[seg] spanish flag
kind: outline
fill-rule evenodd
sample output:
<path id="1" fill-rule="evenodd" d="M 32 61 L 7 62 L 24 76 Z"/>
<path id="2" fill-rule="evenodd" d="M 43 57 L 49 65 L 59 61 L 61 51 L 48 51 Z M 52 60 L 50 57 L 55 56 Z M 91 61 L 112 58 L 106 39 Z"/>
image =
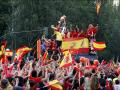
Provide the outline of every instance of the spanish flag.
<path id="1" fill-rule="evenodd" d="M 60 64 L 60 67 L 69 67 L 72 63 L 72 57 L 70 51 L 65 51 L 63 52 L 64 56 L 64 57 Z"/>
<path id="2" fill-rule="evenodd" d="M 63 90 L 62 86 L 59 84 L 58 85 L 59 81 L 58 80 L 54 80 L 49 82 L 45 85 L 48 87 L 52 89 L 53 90 Z"/>
<path id="3" fill-rule="evenodd" d="M 9 57 L 13 56 L 13 52 L 9 50 L 10 51 L 5 51 L 5 56 Z"/>
<path id="4" fill-rule="evenodd" d="M 16 51 L 17 56 L 23 53 L 25 54 L 31 51 L 33 49 L 25 46 L 24 47 L 18 48 Z"/>
<path id="5" fill-rule="evenodd" d="M 45 51 L 45 52 L 42 58 L 42 65 L 44 65 L 48 56 L 48 51 Z"/>
<path id="6" fill-rule="evenodd" d="M 93 42 L 93 48 L 98 51 L 104 50 L 106 47 L 106 46 L 105 42 Z"/>
<path id="7" fill-rule="evenodd" d="M 33 49 L 25 46 L 20 48 L 19 48 L 16 50 L 17 60 L 22 60 L 23 56 L 32 50 Z"/>
<path id="8" fill-rule="evenodd" d="M 69 50 L 69 48 L 72 52 L 71 51 L 72 54 L 85 53 L 89 53 L 89 40 L 87 38 L 81 37 L 83 38 L 71 38 L 65 39 L 62 41 L 62 45 L 61 49 L 64 51 L 65 50 Z"/>

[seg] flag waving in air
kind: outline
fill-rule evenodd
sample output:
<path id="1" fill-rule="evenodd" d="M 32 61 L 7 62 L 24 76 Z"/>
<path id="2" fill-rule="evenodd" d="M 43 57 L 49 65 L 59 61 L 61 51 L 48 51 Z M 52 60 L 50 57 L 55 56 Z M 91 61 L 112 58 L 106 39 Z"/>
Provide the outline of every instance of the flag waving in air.
<path id="1" fill-rule="evenodd" d="M 58 85 L 59 81 L 57 80 L 53 80 L 51 81 L 47 83 L 46 82 L 46 87 L 48 87 L 52 89 L 53 90 L 63 90 L 62 86 L 59 84 Z"/>
<path id="2" fill-rule="evenodd" d="M 24 57 L 23 56 L 32 50 L 33 49 L 25 46 L 24 47 L 18 48 L 16 51 L 17 59 L 20 60 Z"/>
<path id="3" fill-rule="evenodd" d="M 93 48 L 98 51 L 104 50 L 106 47 L 106 46 L 105 42 L 93 42 Z"/>
<path id="4" fill-rule="evenodd" d="M 67 67 L 71 65 L 72 63 L 72 57 L 70 51 L 68 50 L 69 51 L 65 51 L 63 52 L 64 56 L 63 59 L 60 64 L 60 67 Z"/>

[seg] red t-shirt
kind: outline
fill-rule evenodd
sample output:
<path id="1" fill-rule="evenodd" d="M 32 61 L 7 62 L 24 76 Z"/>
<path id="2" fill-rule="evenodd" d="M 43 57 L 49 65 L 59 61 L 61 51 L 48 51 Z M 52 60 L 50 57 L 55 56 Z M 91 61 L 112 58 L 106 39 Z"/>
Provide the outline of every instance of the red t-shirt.
<path id="1" fill-rule="evenodd" d="M 73 38 L 77 38 L 78 34 L 78 32 L 74 31 L 73 32 Z"/>
<path id="2" fill-rule="evenodd" d="M 88 36 L 91 36 L 96 34 L 97 33 L 97 29 L 94 27 L 90 27 L 92 28 L 88 28 L 87 33 Z"/>
<path id="3" fill-rule="evenodd" d="M 74 31 L 71 31 L 70 33 L 70 37 L 73 37 Z"/>
<path id="4" fill-rule="evenodd" d="M 86 37 L 86 34 L 84 33 L 82 33 L 77 36 L 79 37 Z"/>
<path id="5" fill-rule="evenodd" d="M 39 77 L 34 77 L 30 76 L 29 79 L 35 81 L 37 83 L 41 82 L 43 80 Z"/>
<path id="6" fill-rule="evenodd" d="M 64 86 L 63 90 L 72 90 L 72 85 L 67 81 L 65 81 L 64 85 L 63 88 Z"/>
<path id="7" fill-rule="evenodd" d="M 112 85 L 108 85 L 110 86 L 107 86 L 107 90 L 114 90 L 114 89 Z"/>
<path id="8" fill-rule="evenodd" d="M 67 35 L 68 32 L 65 32 L 65 38 L 68 38 Z"/>

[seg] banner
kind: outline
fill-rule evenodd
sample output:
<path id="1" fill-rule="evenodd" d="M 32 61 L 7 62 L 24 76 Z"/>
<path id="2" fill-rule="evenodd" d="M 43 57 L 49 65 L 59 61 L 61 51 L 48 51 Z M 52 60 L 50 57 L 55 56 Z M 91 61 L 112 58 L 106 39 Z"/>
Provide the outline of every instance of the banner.
<path id="1" fill-rule="evenodd" d="M 65 39 L 63 40 L 61 49 L 64 50 L 69 50 L 70 49 L 72 54 L 75 53 L 73 54 L 82 53 L 89 53 L 89 40 L 86 38 L 78 38 L 74 39 Z"/>

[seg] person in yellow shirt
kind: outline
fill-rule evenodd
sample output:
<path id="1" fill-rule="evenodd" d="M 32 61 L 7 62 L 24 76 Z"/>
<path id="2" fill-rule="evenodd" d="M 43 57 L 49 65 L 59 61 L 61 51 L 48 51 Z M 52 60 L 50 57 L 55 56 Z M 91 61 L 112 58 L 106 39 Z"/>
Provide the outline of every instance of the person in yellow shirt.
<path id="1" fill-rule="evenodd" d="M 61 47 L 63 38 L 61 33 L 59 31 L 55 31 L 56 39 L 57 48 L 60 48 Z"/>

